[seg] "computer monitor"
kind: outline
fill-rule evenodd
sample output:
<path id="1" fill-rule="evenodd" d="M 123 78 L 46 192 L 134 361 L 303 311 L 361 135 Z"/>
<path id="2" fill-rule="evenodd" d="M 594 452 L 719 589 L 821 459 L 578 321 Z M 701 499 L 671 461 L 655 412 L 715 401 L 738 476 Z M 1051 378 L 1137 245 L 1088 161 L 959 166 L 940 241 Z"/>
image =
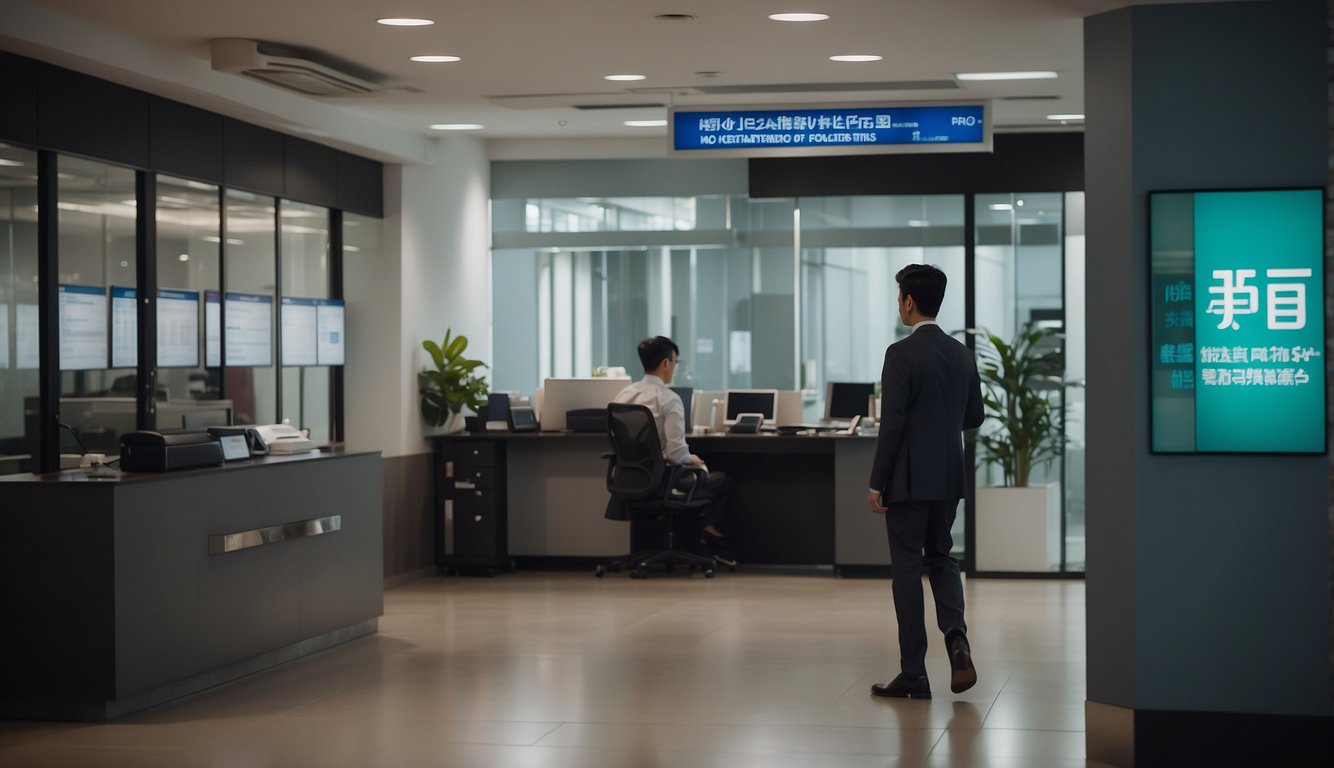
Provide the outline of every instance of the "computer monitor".
<path id="1" fill-rule="evenodd" d="M 696 389 L 693 394 L 694 403 L 692 409 L 692 426 L 711 427 L 713 418 L 713 401 L 725 399 L 725 391 L 709 390 L 700 390 Z"/>
<path id="2" fill-rule="evenodd" d="M 204 431 L 207 427 L 218 426 L 230 426 L 231 414 L 229 408 L 203 408 L 181 412 L 182 429 L 192 431 Z"/>
<path id="3" fill-rule="evenodd" d="M 758 413 L 763 416 L 766 424 L 773 425 L 776 415 L 778 393 L 777 389 L 731 389 L 726 392 L 725 423 L 729 425 L 735 422 L 738 414 L 747 413 Z"/>
<path id="4" fill-rule="evenodd" d="M 584 409 L 605 409 L 620 391 L 631 383 L 630 378 L 597 378 L 547 378 L 544 383 L 540 422 L 542 431 L 563 431 L 567 429 L 566 416 L 568 411 Z"/>
<path id="5" fill-rule="evenodd" d="M 669 388 L 681 398 L 684 408 L 684 421 L 686 433 L 689 433 L 692 425 L 692 403 L 694 390 L 693 387 L 673 386 Z"/>
<path id="6" fill-rule="evenodd" d="M 827 382 L 825 405 L 825 419 L 830 420 L 849 420 L 857 416 L 869 416 L 869 398 L 874 395 L 875 383 L 845 382 Z"/>

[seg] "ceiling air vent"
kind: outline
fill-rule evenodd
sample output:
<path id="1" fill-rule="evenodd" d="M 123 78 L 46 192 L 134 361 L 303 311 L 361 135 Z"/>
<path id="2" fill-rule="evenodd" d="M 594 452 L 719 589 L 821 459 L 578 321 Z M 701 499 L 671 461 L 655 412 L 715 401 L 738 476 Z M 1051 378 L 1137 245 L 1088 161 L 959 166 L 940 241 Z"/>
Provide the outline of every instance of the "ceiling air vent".
<path id="1" fill-rule="evenodd" d="M 306 95 L 327 97 L 371 94 L 381 89 L 377 84 L 298 55 L 288 55 L 289 51 L 253 40 L 237 38 L 218 38 L 211 41 L 212 69 L 242 75 L 281 88 Z"/>

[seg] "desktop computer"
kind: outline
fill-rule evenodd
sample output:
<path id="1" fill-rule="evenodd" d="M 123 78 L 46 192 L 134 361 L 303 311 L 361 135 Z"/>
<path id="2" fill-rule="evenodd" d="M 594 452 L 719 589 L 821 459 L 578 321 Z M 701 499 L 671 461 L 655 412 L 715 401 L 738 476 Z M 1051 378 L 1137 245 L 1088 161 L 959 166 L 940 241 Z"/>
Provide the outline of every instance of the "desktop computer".
<path id="1" fill-rule="evenodd" d="M 601 409 L 605 412 L 606 407 L 620 391 L 631 383 L 630 378 L 615 378 L 596 377 L 592 378 L 547 378 L 544 383 L 541 410 L 539 417 L 542 432 L 564 431 L 570 428 L 567 422 L 567 414 L 572 411 Z"/>

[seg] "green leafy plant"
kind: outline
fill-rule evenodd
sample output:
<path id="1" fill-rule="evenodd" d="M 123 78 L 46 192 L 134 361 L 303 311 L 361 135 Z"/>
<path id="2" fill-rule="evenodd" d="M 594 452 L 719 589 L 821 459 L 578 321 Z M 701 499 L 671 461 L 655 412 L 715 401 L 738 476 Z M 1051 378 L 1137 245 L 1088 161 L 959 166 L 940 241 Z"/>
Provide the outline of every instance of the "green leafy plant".
<path id="1" fill-rule="evenodd" d="M 1005 486 L 1027 487 L 1032 469 L 1059 457 L 1064 447 L 1064 428 L 1059 401 L 1051 396 L 1063 387 L 1064 357 L 1062 343 L 1064 335 L 1055 329 L 1037 327 L 1028 322 L 1008 341 L 981 329 L 966 330 L 983 341 L 976 349 L 979 373 L 984 386 L 984 405 L 988 419 L 996 428 L 988 431 L 986 423 L 973 437 L 981 461 L 1001 467 Z"/>
<path id="2" fill-rule="evenodd" d="M 431 426 L 444 426 L 457 414 L 466 408 L 476 412 L 484 402 L 488 392 L 487 380 L 475 372 L 486 365 L 481 361 L 462 356 L 469 343 L 465 335 L 452 336 L 451 330 L 447 329 L 443 342 L 439 344 L 430 339 L 424 340 L 421 345 L 429 353 L 435 368 L 423 370 L 419 378 L 420 408 L 424 419 Z"/>

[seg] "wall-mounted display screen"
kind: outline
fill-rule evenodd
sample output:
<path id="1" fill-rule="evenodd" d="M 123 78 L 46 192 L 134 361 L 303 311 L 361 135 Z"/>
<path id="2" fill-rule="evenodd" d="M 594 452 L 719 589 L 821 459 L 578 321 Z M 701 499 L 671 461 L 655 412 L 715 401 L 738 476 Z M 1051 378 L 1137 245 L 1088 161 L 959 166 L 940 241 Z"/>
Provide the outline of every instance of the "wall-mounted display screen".
<path id="1" fill-rule="evenodd" d="M 15 369 L 39 369 L 40 365 L 39 336 L 39 307 L 35 304 L 17 304 L 15 318 Z"/>
<path id="2" fill-rule="evenodd" d="M 315 365 L 317 361 L 317 313 L 315 300 L 291 297 L 281 297 L 281 334 L 282 338 L 281 357 L 283 366 L 302 366 Z"/>
<path id="3" fill-rule="evenodd" d="M 221 297 L 219 293 L 214 291 L 206 291 L 204 308 L 205 316 L 205 367 L 214 368 L 221 366 Z"/>
<path id="4" fill-rule="evenodd" d="M 194 291 L 174 290 L 162 290 L 158 291 L 157 310 L 157 366 L 162 367 L 196 368 L 199 364 L 199 293 Z"/>
<path id="5" fill-rule="evenodd" d="M 225 365 L 235 367 L 265 367 L 273 364 L 272 348 L 273 296 L 228 292 L 225 297 Z"/>
<path id="6" fill-rule="evenodd" d="M 796 156 L 894 152 L 991 151 L 992 136 L 986 104 L 977 102 L 964 104 L 863 104 L 811 107 L 767 107 L 725 108 L 677 107 L 669 110 L 671 148 L 674 153 L 698 156 Z"/>
<path id="7" fill-rule="evenodd" d="M 65 370 L 95 370 L 106 369 L 108 362 L 108 315 L 107 292 L 103 286 L 58 285 L 58 303 L 60 358 L 60 369 Z"/>
<path id="8" fill-rule="evenodd" d="M 137 366 L 137 293 L 135 288 L 112 286 L 110 291 L 111 295 L 111 368 L 133 368 Z"/>
<path id="9" fill-rule="evenodd" d="M 328 299 L 317 300 L 317 364 L 323 366 L 344 365 L 346 356 L 345 341 L 345 305 L 342 300 Z"/>
<path id="10" fill-rule="evenodd" d="M 1157 192 L 1149 195 L 1152 451 L 1164 453 L 1323 453 L 1325 449 L 1324 240 L 1323 189 Z"/>

